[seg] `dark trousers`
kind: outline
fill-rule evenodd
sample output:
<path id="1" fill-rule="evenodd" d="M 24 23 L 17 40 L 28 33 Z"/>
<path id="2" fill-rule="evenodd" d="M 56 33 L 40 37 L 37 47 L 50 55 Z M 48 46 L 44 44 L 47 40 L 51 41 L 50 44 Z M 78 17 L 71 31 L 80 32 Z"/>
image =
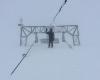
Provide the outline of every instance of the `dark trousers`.
<path id="1" fill-rule="evenodd" d="M 53 41 L 49 41 L 48 47 L 53 47 Z"/>

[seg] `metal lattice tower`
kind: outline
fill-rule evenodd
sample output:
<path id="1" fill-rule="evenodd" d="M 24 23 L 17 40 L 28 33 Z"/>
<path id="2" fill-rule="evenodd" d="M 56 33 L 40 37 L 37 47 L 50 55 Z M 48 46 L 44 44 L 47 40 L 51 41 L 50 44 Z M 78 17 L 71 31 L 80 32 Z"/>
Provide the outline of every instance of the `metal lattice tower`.
<path id="1" fill-rule="evenodd" d="M 35 43 L 39 42 L 38 41 L 38 36 L 37 35 L 41 33 L 45 33 L 46 29 L 47 28 L 51 26 L 26 26 L 23 24 L 23 20 L 21 18 L 20 22 L 21 23 L 17 25 L 20 26 L 20 46 L 25 45 L 26 47 L 28 38 L 32 33 L 35 34 Z M 78 25 L 63 25 L 59 26 L 55 26 L 54 32 L 57 33 L 62 33 L 62 42 L 65 42 L 65 33 L 67 33 L 71 35 L 73 40 L 73 45 L 75 46 L 80 45 L 79 34 Z M 25 39 L 25 43 L 23 43 L 23 39 Z"/>

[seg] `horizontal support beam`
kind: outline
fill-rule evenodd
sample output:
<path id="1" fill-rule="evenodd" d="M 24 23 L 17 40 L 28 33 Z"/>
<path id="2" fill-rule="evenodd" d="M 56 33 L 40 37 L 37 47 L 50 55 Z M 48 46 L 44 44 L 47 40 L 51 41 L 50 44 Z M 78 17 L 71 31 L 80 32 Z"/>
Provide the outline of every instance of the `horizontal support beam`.
<path id="1" fill-rule="evenodd" d="M 73 44 L 76 44 L 74 45 L 79 44 L 79 39 L 78 38 L 79 36 L 78 25 L 58 25 L 60 26 L 55 26 L 53 27 L 54 33 L 67 33 L 72 36 L 73 36 Z M 21 34 L 20 39 L 21 37 L 20 41 L 22 44 L 22 40 L 21 42 L 22 38 L 24 38 L 29 37 L 33 32 L 34 34 L 37 33 L 46 33 L 46 28 L 50 28 L 52 26 L 27 26 L 22 24 L 18 25 L 21 26 Z M 76 39 L 76 37 L 77 37 L 77 38 Z"/>
<path id="2" fill-rule="evenodd" d="M 79 26 L 77 25 L 61 25 L 57 26 L 53 26 L 56 27 L 68 27 Z M 28 27 L 52 27 L 50 26 L 27 26 L 19 24 L 18 23 L 19 26 Z"/>

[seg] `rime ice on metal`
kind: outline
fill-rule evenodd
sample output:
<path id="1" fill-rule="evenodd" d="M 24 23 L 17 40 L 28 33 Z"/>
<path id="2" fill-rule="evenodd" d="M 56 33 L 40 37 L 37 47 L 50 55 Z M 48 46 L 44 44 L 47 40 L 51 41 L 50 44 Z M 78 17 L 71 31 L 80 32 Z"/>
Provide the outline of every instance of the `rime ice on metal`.
<path id="1" fill-rule="evenodd" d="M 25 45 L 26 47 L 28 38 L 31 34 L 35 34 L 35 43 L 39 42 L 38 41 L 38 34 L 44 33 L 45 35 L 46 28 L 50 27 L 48 26 L 26 26 L 22 24 L 19 24 L 20 28 L 20 45 Z M 80 45 L 79 34 L 78 25 L 58 25 L 60 26 L 55 26 L 54 29 L 54 33 L 61 33 L 62 35 L 62 41 L 65 42 L 65 33 L 67 33 L 71 35 L 73 40 L 73 45 L 76 45 L 74 46 L 79 45 Z M 23 39 L 25 39 L 25 43 L 24 44 Z"/>

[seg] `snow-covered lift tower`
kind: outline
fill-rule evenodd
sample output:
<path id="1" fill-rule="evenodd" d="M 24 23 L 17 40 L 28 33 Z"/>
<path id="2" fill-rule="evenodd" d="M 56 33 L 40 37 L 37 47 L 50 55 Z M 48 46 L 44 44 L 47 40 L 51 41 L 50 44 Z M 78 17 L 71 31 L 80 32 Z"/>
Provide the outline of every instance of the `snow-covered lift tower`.
<path id="1" fill-rule="evenodd" d="M 19 24 L 17 25 L 20 26 L 20 46 L 25 45 L 25 47 L 28 43 L 27 44 L 28 40 L 28 37 L 32 34 L 36 35 L 35 36 L 35 43 L 39 42 L 38 41 L 38 34 L 44 33 L 45 35 L 46 28 L 51 27 L 49 26 L 26 26 L 23 24 L 23 20 L 21 19 Z M 61 33 L 62 35 L 62 42 L 65 42 L 66 41 L 65 37 L 65 33 L 68 33 L 71 37 L 72 35 L 73 45 L 75 46 L 80 45 L 79 34 L 78 25 L 58 25 L 60 26 L 55 26 L 54 33 Z"/>
<path id="2" fill-rule="evenodd" d="M 54 32 L 57 33 L 62 33 L 62 42 L 63 42 L 67 41 L 65 39 L 65 33 L 67 33 L 71 35 L 72 36 L 73 44 L 73 45 L 77 46 L 75 45 L 80 45 L 79 34 L 78 25 L 62 25 L 54 26 L 54 25 L 56 18 L 60 12 L 61 12 L 63 8 L 66 4 L 68 1 L 69 0 L 64 0 L 64 1 L 58 10 L 51 23 L 49 26 L 33 26 L 35 25 L 29 26 L 25 26 L 23 23 L 23 19 L 20 19 L 20 24 L 18 24 L 20 27 L 20 32 L 21 30 L 20 35 L 20 45 L 25 45 L 26 47 L 28 38 L 33 32 L 35 35 L 35 43 L 39 42 L 38 41 L 38 34 L 43 33 L 45 33 L 47 27 L 48 28 L 53 28 Z M 55 39 L 54 41 L 55 43 L 57 39 Z M 24 38 L 24 42 L 23 40 Z"/>

